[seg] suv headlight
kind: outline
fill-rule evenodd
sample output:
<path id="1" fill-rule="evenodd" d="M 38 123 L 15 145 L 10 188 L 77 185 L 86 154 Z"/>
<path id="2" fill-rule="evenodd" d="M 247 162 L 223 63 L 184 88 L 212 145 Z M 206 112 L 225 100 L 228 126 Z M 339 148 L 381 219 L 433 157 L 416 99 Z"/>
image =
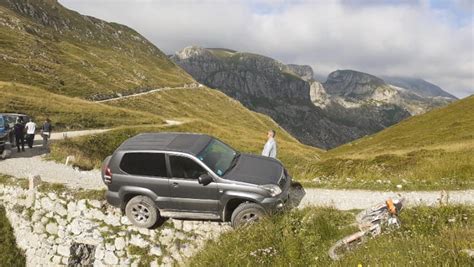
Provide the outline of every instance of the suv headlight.
<path id="1" fill-rule="evenodd" d="M 266 190 L 270 193 L 272 197 L 274 197 L 282 193 L 282 192 L 281 188 L 277 185 L 271 184 L 267 184 L 269 185 L 265 185 L 259 186 L 262 188 Z"/>

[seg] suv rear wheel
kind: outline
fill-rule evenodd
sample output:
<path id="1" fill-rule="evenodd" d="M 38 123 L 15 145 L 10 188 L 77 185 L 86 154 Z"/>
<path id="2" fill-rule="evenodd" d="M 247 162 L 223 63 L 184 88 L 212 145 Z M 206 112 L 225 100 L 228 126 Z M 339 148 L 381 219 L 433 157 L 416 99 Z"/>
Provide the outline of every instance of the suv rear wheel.
<path id="1" fill-rule="evenodd" d="M 127 216 L 131 223 L 138 227 L 146 228 L 150 228 L 154 226 L 157 222 L 159 217 L 159 211 L 155 206 L 153 201 L 149 197 L 143 196 L 136 196 L 131 199 L 126 205 L 125 212 Z"/>
<path id="2" fill-rule="evenodd" d="M 265 215 L 265 211 L 263 207 L 255 203 L 250 203 L 246 202 L 239 205 L 233 212 L 231 218 L 231 223 L 233 228 L 237 228 L 241 226 L 250 224 L 255 222 L 259 220 Z"/>

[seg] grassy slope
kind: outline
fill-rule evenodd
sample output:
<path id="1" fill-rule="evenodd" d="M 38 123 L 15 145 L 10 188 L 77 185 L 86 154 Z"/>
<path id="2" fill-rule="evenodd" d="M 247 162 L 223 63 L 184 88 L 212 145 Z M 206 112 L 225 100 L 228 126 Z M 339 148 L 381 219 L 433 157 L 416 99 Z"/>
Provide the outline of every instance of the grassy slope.
<path id="1" fill-rule="evenodd" d="M 166 119 L 176 119 L 186 122 L 182 125 L 169 127 L 133 127 L 124 128 L 105 134 L 82 138 L 74 141 L 70 140 L 59 143 L 53 147 L 53 157 L 62 158 L 68 154 L 75 154 L 77 159 L 82 159 L 77 162 L 79 166 L 87 168 L 95 167 L 123 141 L 127 138 L 139 132 L 164 131 L 181 131 L 207 133 L 217 137 L 228 143 L 237 149 L 245 152 L 260 153 L 266 138 L 267 129 L 276 129 L 279 148 L 279 157 L 293 176 L 299 179 L 308 179 L 313 177 L 315 165 L 319 157 L 321 150 L 300 144 L 292 137 L 266 116 L 248 110 L 238 102 L 231 99 L 219 91 L 210 89 L 187 89 L 183 90 L 172 90 L 159 92 L 140 97 L 131 98 L 124 100 L 110 102 L 110 105 L 132 109 L 145 110 Z"/>
<path id="2" fill-rule="evenodd" d="M 406 189 L 458 189 L 474 187 L 474 118 L 474 95 L 465 99 L 460 100 L 446 107 L 434 110 L 423 115 L 412 117 L 379 133 L 363 138 L 329 151 L 322 156 L 323 161 L 318 164 L 319 185 L 334 187 L 385 188 L 393 189 L 396 184 L 401 184 Z"/>
<path id="3" fill-rule="evenodd" d="M 97 94 L 112 95 L 118 93 L 128 93 L 145 88 L 154 88 L 168 86 L 178 86 L 194 81 L 191 77 L 169 60 L 163 53 L 135 31 L 125 26 L 113 23 L 108 23 L 94 18 L 83 16 L 76 12 L 66 9 L 54 1 L 39 0 L 35 1 L 12 1 L 17 5 L 35 14 L 26 16 L 12 10 L 17 10 L 4 1 L 0 0 L 0 70 L 0 80 L 17 82 L 37 86 L 53 92 L 71 96 L 91 97 Z M 46 20 L 42 15 L 47 13 Z"/>
<path id="4" fill-rule="evenodd" d="M 1 250 L 0 257 L 0 266 L 25 266 L 26 259 L 25 258 L 24 252 L 19 249 L 16 245 L 15 236 L 14 238 L 13 230 L 6 216 L 5 210 L 3 206 L 0 206 L 0 252 Z"/>
<path id="5" fill-rule="evenodd" d="M 72 98 L 51 93 L 45 90 L 36 87 L 10 83 L 6 82 L 0 82 L 0 88 L 2 99 L 0 102 L 0 112 L 15 112 L 27 114 L 31 116 L 39 123 L 47 117 L 51 118 L 54 124 L 56 130 L 60 130 L 65 128 L 72 129 L 99 128 L 106 128 L 124 125 L 153 124 L 163 124 L 164 122 L 160 117 L 146 112 L 128 110 L 123 108 L 112 107 L 104 104 L 99 104 L 76 98 Z"/>
<path id="6" fill-rule="evenodd" d="M 353 219 L 353 214 L 326 208 L 309 208 L 302 210 L 297 210 L 270 218 L 262 222 L 247 228 L 229 232 L 223 235 L 216 241 L 212 241 L 190 261 L 189 266 L 356 266 L 360 264 L 367 266 L 469 266 L 473 260 L 460 251 L 467 249 L 474 249 L 474 208 L 469 206 L 445 206 L 443 207 L 418 207 L 405 210 L 401 215 L 402 227 L 394 232 L 384 234 L 370 240 L 345 256 L 342 260 L 335 262 L 331 261 L 327 254 L 328 249 L 337 240 L 357 230 L 349 225 Z"/>

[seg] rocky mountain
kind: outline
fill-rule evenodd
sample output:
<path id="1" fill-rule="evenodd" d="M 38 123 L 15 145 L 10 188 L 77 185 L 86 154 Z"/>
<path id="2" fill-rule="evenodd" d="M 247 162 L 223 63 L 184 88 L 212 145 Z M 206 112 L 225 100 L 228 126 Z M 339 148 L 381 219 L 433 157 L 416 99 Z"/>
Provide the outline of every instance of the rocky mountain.
<path id="1" fill-rule="evenodd" d="M 422 95 L 409 88 L 404 88 L 388 84 L 382 79 L 372 75 L 351 70 L 339 70 L 330 74 L 324 84 L 314 80 L 314 73 L 310 66 L 291 64 L 287 65 L 271 58 L 259 55 L 218 48 L 204 48 L 192 46 L 178 52 L 170 58 L 200 82 L 211 87 L 218 88 L 228 95 L 240 101 L 249 108 L 268 115 L 304 143 L 325 148 L 331 148 L 369 134 L 377 132 L 412 115 L 423 113 L 435 107 L 442 106 L 454 100 L 451 98 Z"/>
<path id="2" fill-rule="evenodd" d="M 402 77 L 386 76 L 381 76 L 383 80 L 392 85 L 398 87 L 407 89 L 416 94 L 423 97 L 436 97 L 452 99 L 457 99 L 456 97 L 448 93 L 442 89 L 438 86 L 419 78 Z"/>
<path id="3" fill-rule="evenodd" d="M 248 108 L 268 115 L 294 136 L 304 143 L 320 147 L 327 148 L 350 141 L 367 133 L 360 129 L 341 123 L 337 123 L 327 116 L 323 110 L 312 103 L 310 97 L 310 84 L 291 70 L 293 68 L 273 59 L 259 55 L 248 53 L 243 53 L 225 49 L 208 49 L 197 47 L 187 47 L 170 58 L 183 68 L 199 82 L 213 88 L 217 88 L 240 102 Z"/>
<path id="4" fill-rule="evenodd" d="M 39 86 L 55 93 L 91 99 L 97 99 L 108 95 L 125 94 L 166 86 L 180 86 L 194 82 L 190 76 L 168 59 L 169 58 L 136 31 L 126 26 L 114 23 L 109 23 L 99 19 L 83 15 L 65 8 L 55 0 L 0 0 L 0 77 L 0 81 L 10 81 Z"/>

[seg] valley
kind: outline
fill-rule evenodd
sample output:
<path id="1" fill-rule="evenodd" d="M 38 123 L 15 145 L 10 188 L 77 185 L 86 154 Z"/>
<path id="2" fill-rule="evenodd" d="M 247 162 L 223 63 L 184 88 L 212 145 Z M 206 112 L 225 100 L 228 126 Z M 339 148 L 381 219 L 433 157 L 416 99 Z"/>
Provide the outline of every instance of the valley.
<path id="1" fill-rule="evenodd" d="M 127 26 L 84 15 L 66 8 L 56 0 L 0 0 L 0 112 L 28 114 L 40 126 L 47 117 L 53 121 L 53 132 L 49 149 L 40 148 L 40 136 L 36 137 L 36 146 L 0 162 L 0 265 L 21 266 L 84 264 L 98 266 L 291 266 L 394 265 L 423 265 L 469 266 L 473 260 L 474 120 L 474 95 L 458 99 L 438 86 L 419 78 L 395 76 L 374 75 L 350 69 L 335 69 L 324 80 L 318 80 L 311 66 L 285 63 L 264 55 L 221 48 L 188 47 L 168 56 L 144 36 Z M 242 153 L 260 155 L 269 129 L 276 130 L 277 157 L 296 183 L 284 212 L 262 217 L 259 222 L 233 230 L 228 222 L 187 220 L 164 218 L 153 230 L 134 227 L 121 210 L 108 204 L 100 167 L 104 159 L 128 138 L 144 132 L 189 132 L 213 135 Z M 407 199 L 407 206 L 399 215 L 401 226 L 370 239 L 339 261 L 332 261 L 326 251 L 339 239 L 357 230 L 353 223 L 358 212 L 386 199 L 401 196 Z"/>

